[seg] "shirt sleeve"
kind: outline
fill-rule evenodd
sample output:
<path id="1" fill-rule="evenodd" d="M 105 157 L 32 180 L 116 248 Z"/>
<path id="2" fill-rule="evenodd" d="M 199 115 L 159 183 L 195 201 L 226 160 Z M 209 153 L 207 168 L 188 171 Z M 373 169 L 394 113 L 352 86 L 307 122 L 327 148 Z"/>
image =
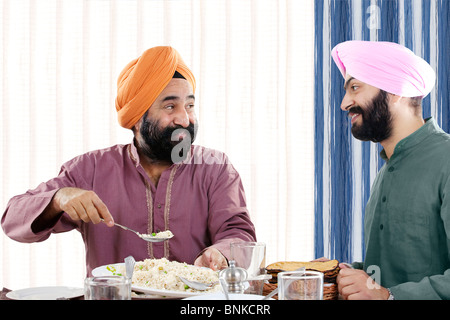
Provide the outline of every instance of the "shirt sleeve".
<path id="1" fill-rule="evenodd" d="M 240 176 L 231 164 L 227 163 L 221 168 L 216 180 L 213 182 L 209 191 L 209 201 L 210 205 L 208 225 L 212 242 L 212 247 L 218 249 L 228 260 L 230 257 L 230 243 L 236 241 L 256 241 L 255 229 L 250 217 L 247 207 L 243 185 Z"/>
<path id="2" fill-rule="evenodd" d="M 4 231 L 7 236 L 16 241 L 28 243 L 44 241 L 53 233 L 57 233 L 69 231 L 79 227 L 80 224 L 72 220 L 63 212 L 57 221 L 50 225 L 45 229 L 37 233 L 33 232 L 31 227 L 36 218 L 43 212 L 50 203 L 53 197 L 58 190 L 63 187 L 82 187 L 81 179 L 76 173 L 73 161 L 63 165 L 58 176 L 46 182 L 39 184 L 35 189 L 29 190 L 25 193 L 11 198 L 2 217 L 1 224 Z"/>

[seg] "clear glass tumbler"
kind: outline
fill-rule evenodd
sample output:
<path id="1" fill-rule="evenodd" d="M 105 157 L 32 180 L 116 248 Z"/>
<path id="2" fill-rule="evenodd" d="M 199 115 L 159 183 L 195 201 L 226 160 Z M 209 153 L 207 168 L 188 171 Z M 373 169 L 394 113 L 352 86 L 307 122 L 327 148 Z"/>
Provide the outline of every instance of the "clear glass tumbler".
<path id="1" fill-rule="evenodd" d="M 121 276 L 101 276 L 97 277 L 91 277 L 85 279 L 84 288 L 84 296 L 85 300 L 131 300 L 131 281 L 125 277 Z"/>
<path id="2" fill-rule="evenodd" d="M 265 274 L 266 244 L 261 242 L 245 242 L 233 242 L 230 244 L 231 256 L 231 260 L 235 261 L 237 267 L 240 267 L 246 269 L 249 278 L 253 278 Z M 251 294 L 262 295 L 264 284 L 264 280 L 252 280 L 248 281 L 248 285 L 244 292 L 246 294 Z"/>
<path id="3" fill-rule="evenodd" d="M 312 271 L 295 271 L 291 272 L 282 272 L 278 273 L 277 278 L 279 291 L 278 296 L 278 300 L 323 300 L 323 273 Z"/>

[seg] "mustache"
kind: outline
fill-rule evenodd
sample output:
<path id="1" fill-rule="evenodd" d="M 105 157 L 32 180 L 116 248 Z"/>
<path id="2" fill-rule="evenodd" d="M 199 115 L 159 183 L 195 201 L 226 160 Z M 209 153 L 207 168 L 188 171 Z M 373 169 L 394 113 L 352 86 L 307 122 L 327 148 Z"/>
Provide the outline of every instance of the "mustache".
<path id="1" fill-rule="evenodd" d="M 191 123 L 186 128 L 180 125 L 168 126 L 164 128 L 160 128 L 158 121 L 153 121 L 145 118 L 140 129 L 140 133 L 142 138 L 140 145 L 144 154 L 150 159 L 175 163 L 187 155 L 187 150 L 191 145 L 194 142 L 197 130 L 197 123 Z M 176 162 L 173 158 L 173 151 L 175 150 Z M 178 130 L 181 130 L 185 132 L 175 132 Z M 177 152 L 179 153 L 184 152 L 178 156 Z M 181 135 L 179 139 L 177 135 Z M 180 146 L 182 149 L 178 150 Z M 171 136 L 175 133 L 173 137 Z"/>
<path id="2" fill-rule="evenodd" d="M 364 110 L 359 106 L 355 106 L 351 107 L 347 110 L 348 114 L 352 113 L 355 114 L 363 114 L 364 112 Z"/>
<path id="3" fill-rule="evenodd" d="M 162 131 L 162 137 L 169 140 L 169 139 L 173 141 L 173 143 L 176 143 L 183 139 L 177 140 L 172 140 L 171 138 L 173 133 L 178 130 L 184 130 L 188 132 L 189 136 L 191 139 L 191 143 L 195 140 L 196 134 L 197 133 L 196 126 L 194 123 L 190 123 L 188 127 L 184 127 L 180 125 L 178 125 L 167 127 Z"/>

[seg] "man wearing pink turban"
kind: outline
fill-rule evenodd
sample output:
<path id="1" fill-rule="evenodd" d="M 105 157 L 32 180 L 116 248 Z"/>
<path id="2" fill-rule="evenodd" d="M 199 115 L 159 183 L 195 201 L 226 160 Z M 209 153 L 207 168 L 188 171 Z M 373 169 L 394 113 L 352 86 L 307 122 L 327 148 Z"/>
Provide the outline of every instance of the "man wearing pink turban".
<path id="1" fill-rule="evenodd" d="M 87 273 L 100 266 L 123 261 L 125 257 L 132 255 L 137 261 L 152 258 L 163 258 L 218 269 L 226 267 L 230 252 L 230 243 L 236 241 L 256 241 L 255 230 L 248 213 L 242 181 L 238 173 L 229 162 L 227 156 L 221 152 L 192 144 L 196 133 L 195 96 L 196 81 L 193 75 L 176 50 L 170 47 L 153 47 L 128 64 L 119 75 L 116 108 L 120 125 L 133 131 L 134 138 L 132 143 L 90 152 L 77 157 L 63 165 L 58 176 L 21 195 L 11 198 L 2 219 L 2 226 L 6 234 L 13 239 L 23 242 L 34 242 L 46 240 L 51 234 L 76 229 L 82 234 L 86 249 Z M 142 234 L 148 234 L 169 230 L 175 235 L 170 240 L 160 243 L 145 242 L 136 235 L 118 228 L 110 228 L 116 222 L 135 230 Z"/>
<path id="2" fill-rule="evenodd" d="M 353 263 L 354 269 L 342 264 L 338 279 L 339 292 L 344 299 L 450 299 L 450 136 L 441 129 L 433 118 L 422 119 L 422 99 L 431 92 L 435 83 L 435 74 L 429 64 L 405 47 L 391 42 L 349 41 L 338 44 L 332 51 L 332 56 L 344 79 L 345 94 L 340 108 L 349 114 L 354 137 L 361 140 L 379 142 L 383 148 L 381 155 L 385 162 L 372 185 L 370 197 L 365 210 L 365 259 L 363 263 Z"/>

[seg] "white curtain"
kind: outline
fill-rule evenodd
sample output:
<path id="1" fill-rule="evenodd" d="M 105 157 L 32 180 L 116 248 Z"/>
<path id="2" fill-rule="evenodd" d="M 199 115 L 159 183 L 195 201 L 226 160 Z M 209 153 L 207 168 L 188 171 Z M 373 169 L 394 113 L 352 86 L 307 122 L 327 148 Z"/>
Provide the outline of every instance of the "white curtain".
<path id="1" fill-rule="evenodd" d="M 226 152 L 242 177 L 252 218 L 256 226 L 258 240 L 267 244 L 266 264 L 280 260 L 308 260 L 314 258 L 314 135 L 313 131 L 314 5 L 312 0 L 92 0 L 0 0 L 0 82 L 1 120 L 0 198 L 2 213 L 10 197 L 20 194 L 57 175 L 62 163 L 82 153 L 120 143 L 131 143 L 132 133 L 118 126 L 114 104 L 117 77 L 122 68 L 148 48 L 159 45 L 170 45 L 177 49 L 194 72 L 197 80 L 196 105 L 200 128 L 196 143 Z M 26 244 L 18 243 L 6 237 L 2 230 L 0 238 L 0 286 L 15 289 L 34 286 L 65 285 L 81 286 L 85 275 L 84 245 L 77 231 L 54 235 L 42 243 Z"/>

